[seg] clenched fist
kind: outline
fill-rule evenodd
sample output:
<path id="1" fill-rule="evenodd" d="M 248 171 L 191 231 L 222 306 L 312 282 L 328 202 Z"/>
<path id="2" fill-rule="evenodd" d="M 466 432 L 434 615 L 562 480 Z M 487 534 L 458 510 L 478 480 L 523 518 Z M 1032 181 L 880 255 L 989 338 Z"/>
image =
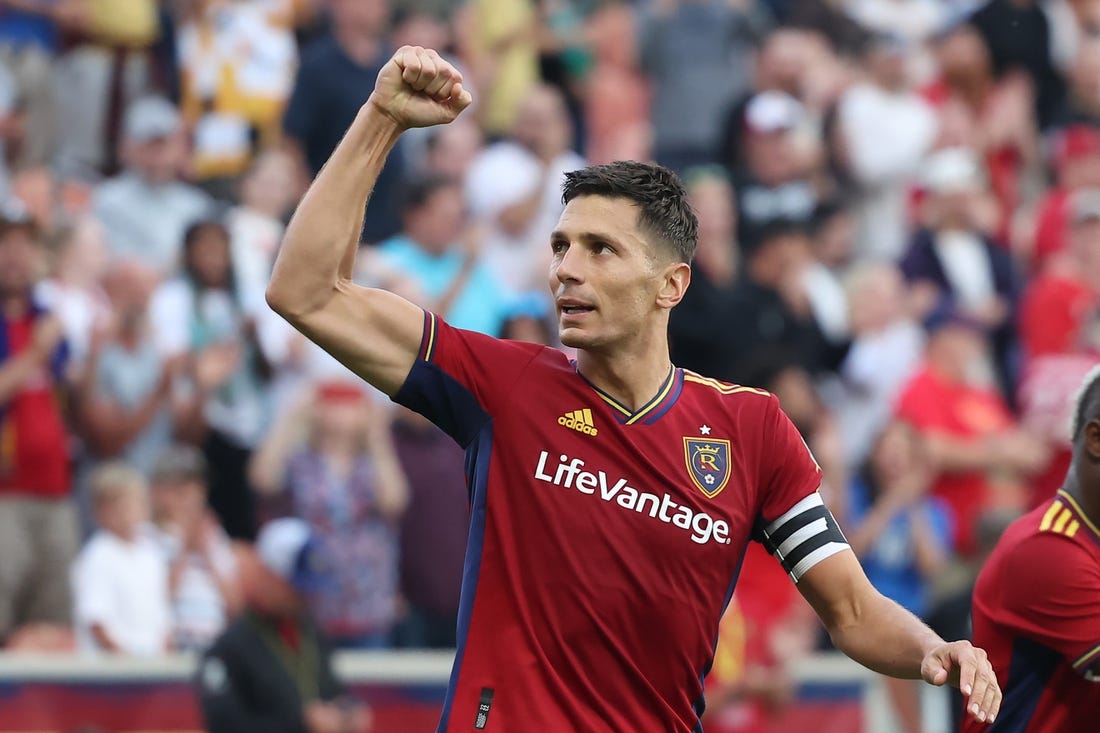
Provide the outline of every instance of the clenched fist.
<path id="1" fill-rule="evenodd" d="M 462 75 L 435 51 L 417 46 L 402 46 L 381 70 L 369 102 L 403 129 L 450 123 L 472 102 L 472 95 L 462 87 Z"/>

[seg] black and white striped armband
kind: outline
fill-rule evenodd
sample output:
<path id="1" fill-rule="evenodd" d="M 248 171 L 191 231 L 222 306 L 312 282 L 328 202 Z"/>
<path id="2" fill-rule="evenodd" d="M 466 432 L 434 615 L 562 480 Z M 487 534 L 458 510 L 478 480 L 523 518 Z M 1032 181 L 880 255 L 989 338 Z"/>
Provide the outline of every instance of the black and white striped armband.
<path id="1" fill-rule="evenodd" d="M 781 564 L 796 584 L 806 572 L 819 562 L 850 547 L 834 517 L 824 504 L 819 493 L 815 492 L 801 500 L 781 516 L 767 525 L 758 520 L 754 536 Z"/>

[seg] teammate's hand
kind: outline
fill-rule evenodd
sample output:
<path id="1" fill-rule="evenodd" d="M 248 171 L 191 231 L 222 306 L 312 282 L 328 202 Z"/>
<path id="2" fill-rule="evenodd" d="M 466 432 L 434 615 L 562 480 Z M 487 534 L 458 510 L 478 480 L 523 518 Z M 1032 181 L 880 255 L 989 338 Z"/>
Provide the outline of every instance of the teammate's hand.
<path id="1" fill-rule="evenodd" d="M 395 122 L 401 130 L 416 127 L 425 127 L 452 122 L 472 101 L 472 95 L 462 87 L 462 74 L 435 51 L 417 46 L 402 46 L 380 71 L 369 103 Z"/>
<path id="2" fill-rule="evenodd" d="M 959 688 L 967 698 L 967 712 L 981 722 L 993 722 L 1000 710 L 1002 695 L 995 674 L 984 650 L 974 647 L 967 641 L 957 641 L 942 645 L 932 650 L 923 661 L 921 670 L 923 679 L 933 685 L 940 686 L 948 683 Z"/>

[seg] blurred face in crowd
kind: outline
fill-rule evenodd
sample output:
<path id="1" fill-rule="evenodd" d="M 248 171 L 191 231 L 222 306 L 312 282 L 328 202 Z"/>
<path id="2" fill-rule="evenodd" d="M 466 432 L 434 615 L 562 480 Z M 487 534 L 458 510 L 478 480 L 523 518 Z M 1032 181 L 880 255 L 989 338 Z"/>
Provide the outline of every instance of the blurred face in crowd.
<path id="1" fill-rule="evenodd" d="M 31 228 L 23 225 L 9 225 L 0 232 L 0 298 L 25 297 L 40 274 L 43 262 L 39 244 Z"/>
<path id="2" fill-rule="evenodd" d="M 794 133 L 789 130 L 764 131 L 760 132 L 750 130 L 746 138 L 746 158 L 750 171 L 764 185 L 777 185 L 797 178 L 801 172 L 795 146 Z"/>
<path id="3" fill-rule="evenodd" d="M 186 151 L 182 134 L 178 133 L 143 142 L 130 141 L 127 145 L 125 155 L 127 164 L 141 176 L 148 184 L 162 184 L 171 182 L 177 179 L 185 161 Z"/>
<path id="4" fill-rule="evenodd" d="M 667 329 L 667 313 L 681 298 L 690 275 L 687 265 L 678 261 L 673 253 L 664 251 L 638 224 L 639 208 L 627 199 L 582 194 L 567 204 L 551 237 L 551 260 L 549 286 L 557 307 L 559 338 L 564 345 L 589 350 L 605 350 L 641 338 L 655 337 L 655 329 Z"/>
<path id="5" fill-rule="evenodd" d="M 329 447 L 350 448 L 357 452 L 364 448 L 370 420 L 377 417 L 369 399 L 352 386 L 338 394 L 326 394 L 324 388 L 318 390 L 312 414 L 312 437 L 314 445 L 322 449 Z"/>
<path id="6" fill-rule="evenodd" d="M 987 339 L 982 333 L 969 326 L 956 324 L 949 324 L 939 328 L 928 336 L 928 359 L 940 375 L 953 382 L 965 384 L 975 387 L 992 387 L 994 379 L 989 360 Z"/>
<path id="7" fill-rule="evenodd" d="M 104 228 L 96 219 L 88 217 L 78 222 L 61 243 L 57 258 L 57 275 L 66 281 L 93 288 L 104 275 L 109 263 L 109 257 Z"/>
<path id="8" fill-rule="evenodd" d="M 635 16 L 633 11 L 626 3 L 602 3 L 589 18 L 586 35 L 592 42 L 589 46 L 599 63 L 619 68 L 631 69 L 635 61 L 635 49 L 637 48 Z"/>
<path id="9" fill-rule="evenodd" d="M 390 16 L 390 5 L 389 0 L 327 0 L 333 18 L 334 26 L 341 30 L 357 33 L 368 34 L 378 34 L 384 31 L 388 24 Z"/>
<path id="10" fill-rule="evenodd" d="M 156 274 L 137 261 L 122 261 L 115 264 L 104 277 L 103 286 L 109 299 L 120 329 L 124 333 L 133 333 L 144 324 L 149 301 L 157 282 Z"/>
<path id="11" fill-rule="evenodd" d="M 1070 250 L 1073 254 L 1082 274 L 1087 281 L 1094 283 L 1100 283 L 1100 219 L 1090 218 L 1073 225 L 1070 230 Z"/>
<path id="12" fill-rule="evenodd" d="M 809 55 L 807 40 L 801 32 L 787 29 L 774 32 L 765 40 L 757 61 L 757 89 L 779 89 L 799 98 L 802 92 L 802 83 Z"/>
<path id="13" fill-rule="evenodd" d="M 929 214 L 931 226 L 939 230 L 968 230 L 974 227 L 977 211 L 982 201 L 983 191 L 976 187 L 968 186 L 948 189 L 941 192 L 930 192 L 926 200 L 926 208 Z"/>
<path id="14" fill-rule="evenodd" d="M 735 274 L 737 265 L 736 230 L 737 220 L 732 187 L 726 179 L 715 175 L 708 175 L 687 184 L 689 203 L 698 217 L 698 241 L 695 263 L 714 275 L 722 274 L 731 277 Z"/>
<path id="15" fill-rule="evenodd" d="M 908 74 L 906 58 L 902 49 L 893 47 L 877 47 L 868 58 L 871 74 L 878 84 L 887 89 L 895 91 L 905 90 L 908 86 Z"/>
<path id="16" fill-rule="evenodd" d="M 521 144 L 537 155 L 544 158 L 559 154 L 569 149 L 572 143 L 572 132 L 564 101 L 558 91 L 547 85 L 538 85 L 525 97 L 519 107 L 513 129 L 513 137 Z"/>
<path id="17" fill-rule="evenodd" d="M 290 617 L 298 614 L 303 605 L 303 599 L 289 583 L 264 565 L 254 551 L 249 550 L 238 554 L 238 574 L 248 605 L 263 614 L 276 617 Z"/>
<path id="18" fill-rule="evenodd" d="M 404 220 L 406 233 L 424 249 L 433 254 L 440 255 L 446 252 L 456 241 L 463 228 L 465 221 L 465 210 L 462 192 L 458 184 L 448 184 L 432 192 L 423 204 L 406 213 Z"/>
<path id="19" fill-rule="evenodd" d="M 920 460 L 919 444 L 912 428 L 901 422 L 892 422 L 882 432 L 875 444 L 870 457 L 872 471 L 879 484 L 890 484 L 906 477 L 918 467 Z"/>
<path id="20" fill-rule="evenodd" d="M 298 174 L 293 158 L 285 152 L 277 149 L 271 149 L 260 154 L 243 180 L 241 186 L 241 199 L 245 206 L 280 220 L 295 202 L 298 189 Z"/>
<path id="21" fill-rule="evenodd" d="M 904 313 L 905 284 L 902 274 L 895 266 L 886 264 L 864 265 L 852 275 L 847 289 L 852 330 L 856 336 L 876 333 L 897 321 Z"/>
<path id="22" fill-rule="evenodd" d="M 852 258 L 855 233 L 855 221 L 847 210 L 840 210 L 833 214 L 821 224 L 814 236 L 813 248 L 815 257 L 828 267 L 839 267 L 849 262 Z"/>
<path id="23" fill-rule="evenodd" d="M 1069 79 L 1073 95 L 1079 100 L 1087 104 L 1095 104 L 1100 103 L 1100 41 L 1089 39 L 1082 44 L 1070 70 Z"/>
<path id="24" fill-rule="evenodd" d="M 224 227 L 214 224 L 205 224 L 195 233 L 193 241 L 184 249 L 187 262 L 187 269 L 201 286 L 212 288 L 228 287 L 231 277 L 230 245 L 228 235 Z"/>
<path id="25" fill-rule="evenodd" d="M 96 519 L 100 527 L 129 542 L 135 539 L 141 526 L 149 520 L 149 505 L 144 486 L 132 486 L 118 487 L 111 495 L 100 500 L 96 508 Z"/>
<path id="26" fill-rule="evenodd" d="M 404 45 L 417 46 L 435 49 L 441 52 L 451 45 L 450 30 L 448 26 L 440 21 L 436 16 L 428 12 L 420 11 L 414 11 L 392 30 L 392 45 L 398 48 Z"/>
<path id="27" fill-rule="evenodd" d="M 155 505 L 154 510 L 157 520 L 180 529 L 191 527 L 205 516 L 207 491 L 205 484 L 197 478 L 180 478 L 155 484 L 152 491 Z"/>
<path id="28" fill-rule="evenodd" d="M 427 158 L 427 168 L 432 172 L 448 176 L 459 180 L 463 179 L 473 160 L 479 152 L 483 143 L 482 135 L 476 123 L 470 118 L 460 117 L 452 123 L 432 129 Z"/>
<path id="29" fill-rule="evenodd" d="M 551 345 L 552 336 L 544 321 L 527 315 L 508 319 L 503 325 L 501 337 L 510 340 L 546 345 Z"/>
<path id="30" fill-rule="evenodd" d="M 809 244 L 806 235 L 796 230 L 771 235 L 766 241 L 760 243 L 750 256 L 748 262 L 748 273 L 756 283 L 765 287 L 778 288 L 785 278 L 805 261 L 809 253 Z"/>
<path id="31" fill-rule="evenodd" d="M 943 77 L 953 86 L 968 86 L 976 82 L 990 78 L 992 74 L 992 64 L 988 49 L 982 37 L 971 26 L 962 26 L 940 42 L 937 55 Z"/>

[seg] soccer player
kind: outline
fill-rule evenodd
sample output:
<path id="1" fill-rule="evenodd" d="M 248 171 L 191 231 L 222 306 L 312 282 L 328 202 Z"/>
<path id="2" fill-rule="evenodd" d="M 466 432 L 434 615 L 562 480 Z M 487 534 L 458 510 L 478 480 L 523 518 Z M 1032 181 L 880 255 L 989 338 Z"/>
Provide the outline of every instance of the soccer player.
<path id="1" fill-rule="evenodd" d="M 565 210 L 548 242 L 553 254 L 548 283 L 555 297 L 560 340 L 579 351 L 575 364 L 553 348 L 498 340 L 459 329 L 387 291 L 357 287 L 351 282 L 362 211 L 388 152 L 404 129 L 450 122 L 472 101 L 457 71 L 432 50 L 403 46 L 383 68 L 368 101 L 300 204 L 288 228 L 266 296 L 275 310 L 370 383 L 437 423 L 466 448 L 472 514 L 459 616 L 459 646 L 438 730 L 515 732 L 698 731 L 704 704 L 702 690 L 718 630 L 748 540 L 759 540 L 775 554 L 846 654 L 881 673 L 961 686 L 979 720 L 996 716 L 1001 694 L 984 653 L 964 641 L 947 643 L 871 587 L 818 492 L 821 471 L 773 395 L 695 375 L 669 363 L 667 318 L 688 287 L 697 226 L 680 181 L 666 169 L 638 163 L 618 163 L 574 172 L 564 185 Z"/>
<path id="2" fill-rule="evenodd" d="M 1075 407 L 1072 430 L 1073 459 L 1062 488 L 1049 500 L 1009 526 L 980 573 L 973 596 L 973 625 L 975 642 L 986 646 L 1004 692 L 1003 710 L 993 726 L 986 729 L 994 733 L 1063 733 L 1093 731 L 1100 727 L 1100 366 L 1086 376 Z M 971 719 L 963 724 L 964 733 L 980 730 Z"/>

